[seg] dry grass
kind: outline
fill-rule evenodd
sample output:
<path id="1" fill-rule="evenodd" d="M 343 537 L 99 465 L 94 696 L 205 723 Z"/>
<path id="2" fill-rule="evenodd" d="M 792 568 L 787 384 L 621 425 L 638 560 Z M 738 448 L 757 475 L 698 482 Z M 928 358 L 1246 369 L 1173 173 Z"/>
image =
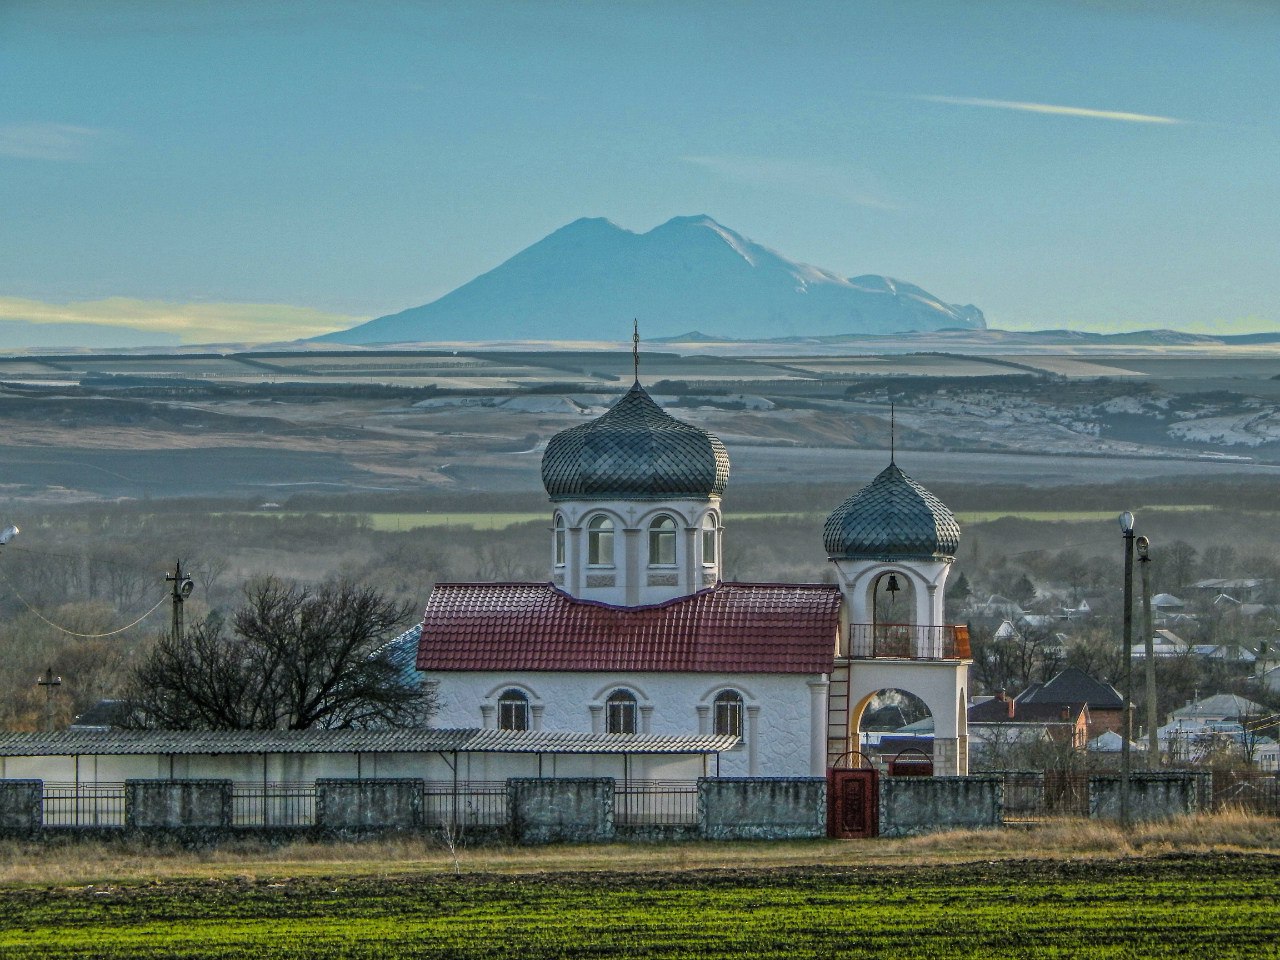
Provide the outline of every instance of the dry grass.
<path id="1" fill-rule="evenodd" d="M 1144 857 L 1173 853 L 1280 853 L 1280 821 L 1235 811 L 1142 825 L 1124 831 L 1113 823 L 1078 820 L 1053 821 L 1026 828 L 943 832 L 914 838 L 845 841 L 631 844 L 531 847 L 488 846 L 459 848 L 457 868 L 466 873 L 528 873 L 570 871 L 645 871 L 870 865 L 914 866 L 1006 859 L 1068 859 Z M 0 884 L 53 886 L 160 879 L 238 878 L 254 879 L 315 876 L 387 876 L 455 872 L 454 855 L 441 843 L 423 839 L 407 838 L 355 843 L 301 842 L 275 847 L 245 841 L 198 851 L 138 840 L 38 842 L 6 841 L 0 844 Z"/>

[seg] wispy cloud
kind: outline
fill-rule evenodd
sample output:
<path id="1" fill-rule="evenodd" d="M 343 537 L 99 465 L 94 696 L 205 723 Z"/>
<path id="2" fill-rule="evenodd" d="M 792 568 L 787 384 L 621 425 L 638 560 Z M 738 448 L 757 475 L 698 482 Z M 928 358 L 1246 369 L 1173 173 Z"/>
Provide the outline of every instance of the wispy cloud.
<path id="1" fill-rule="evenodd" d="M 774 188 L 786 188 L 793 191 L 874 209 L 893 210 L 898 208 L 871 174 L 854 164 L 837 164 L 818 161 L 733 155 L 681 156 L 681 161 L 700 167 L 721 178 L 737 183 Z"/>
<path id="2" fill-rule="evenodd" d="M 103 137 L 103 131 L 96 128 L 48 122 L 32 122 L 0 125 L 0 155 L 14 158 L 65 161 L 81 159 L 92 144 Z"/>
<path id="3" fill-rule="evenodd" d="M 920 101 L 953 105 L 990 108 L 1043 114 L 1134 123 L 1171 125 L 1185 124 L 1190 121 L 1157 115 L 1030 102 L 932 95 L 919 95 L 911 98 Z"/>
<path id="4" fill-rule="evenodd" d="M 57 323 L 83 323 L 178 335 L 184 343 L 233 342 L 259 343 L 304 338 L 347 328 L 365 319 L 285 304 L 212 303 L 176 303 L 115 297 L 96 301 L 84 301 L 61 304 L 20 298 L 0 297 L 0 320 L 18 320 L 36 324 Z"/>

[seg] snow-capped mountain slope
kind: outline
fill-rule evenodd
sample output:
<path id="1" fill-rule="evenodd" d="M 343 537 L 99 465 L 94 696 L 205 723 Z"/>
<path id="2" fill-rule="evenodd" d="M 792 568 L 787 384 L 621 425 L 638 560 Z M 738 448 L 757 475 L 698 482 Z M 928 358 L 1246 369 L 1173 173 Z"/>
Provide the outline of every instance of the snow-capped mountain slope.
<path id="1" fill-rule="evenodd" d="M 559 339 L 620 339 L 633 316 L 639 318 L 646 337 L 674 336 L 695 329 L 720 337 L 750 339 L 986 327 L 984 316 L 976 307 L 948 305 L 915 285 L 878 276 L 843 278 L 828 271 L 787 259 L 704 216 L 675 218 L 641 235 L 601 218 L 582 218 L 558 230 L 493 269 L 435 301 L 317 339 L 350 344 L 445 340 Z"/>

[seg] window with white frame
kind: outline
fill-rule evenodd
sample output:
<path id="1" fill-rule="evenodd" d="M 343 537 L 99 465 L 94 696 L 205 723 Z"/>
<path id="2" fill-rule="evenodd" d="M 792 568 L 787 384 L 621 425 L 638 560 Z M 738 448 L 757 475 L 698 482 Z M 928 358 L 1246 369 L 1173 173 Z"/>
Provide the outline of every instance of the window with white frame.
<path id="1" fill-rule="evenodd" d="M 529 701 L 527 695 L 516 689 L 508 689 L 500 695 L 498 702 L 498 730 L 525 731 L 529 729 Z"/>
<path id="2" fill-rule="evenodd" d="M 672 566 L 676 564 L 677 523 L 671 516 L 664 515 L 657 518 L 649 525 L 649 566 Z"/>
<path id="3" fill-rule="evenodd" d="M 605 705 L 606 732 L 613 734 L 635 734 L 637 730 L 638 701 L 634 694 L 624 689 L 619 689 L 610 694 Z"/>
<path id="4" fill-rule="evenodd" d="M 554 534 L 554 562 L 556 566 L 563 566 L 565 563 L 566 549 L 566 534 L 565 521 L 562 515 L 557 514 L 555 519 Z"/>
<path id="5" fill-rule="evenodd" d="M 717 520 L 714 514 L 707 514 L 702 520 L 702 558 L 704 564 L 713 564 L 717 562 L 717 543 L 718 527 Z"/>
<path id="6" fill-rule="evenodd" d="M 713 702 L 713 733 L 718 736 L 743 736 L 743 698 L 736 690 L 726 690 L 718 693 Z"/>
<path id="7" fill-rule="evenodd" d="M 598 515 L 591 518 L 588 524 L 588 564 L 598 566 L 611 566 L 614 562 L 614 524 L 608 516 Z"/>

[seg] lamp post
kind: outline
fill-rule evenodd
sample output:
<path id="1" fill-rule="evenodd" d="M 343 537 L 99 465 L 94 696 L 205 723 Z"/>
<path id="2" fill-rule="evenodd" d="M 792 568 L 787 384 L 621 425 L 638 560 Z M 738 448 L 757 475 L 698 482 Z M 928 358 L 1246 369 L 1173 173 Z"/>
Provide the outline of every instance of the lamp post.
<path id="1" fill-rule="evenodd" d="M 172 611 L 171 631 L 175 641 L 181 642 L 183 638 L 183 604 L 193 591 L 194 585 L 190 577 L 183 572 L 180 560 L 176 560 L 173 574 L 166 574 L 166 581 L 172 583 L 171 593 Z"/>
<path id="2" fill-rule="evenodd" d="M 1148 730 L 1147 765 L 1148 770 L 1154 769 L 1157 764 L 1159 753 L 1156 678 L 1151 596 L 1149 577 L 1150 541 L 1146 536 L 1138 536 L 1135 542 L 1140 572 L 1143 608 L 1143 626 L 1145 642 L 1146 716 Z"/>
<path id="3" fill-rule="evenodd" d="M 1125 511 L 1118 517 L 1124 540 L 1124 585 L 1123 630 L 1124 681 L 1123 704 L 1120 797 L 1120 823 L 1127 826 L 1129 822 L 1130 776 L 1131 770 L 1130 740 L 1132 719 L 1131 714 L 1130 692 L 1132 685 L 1132 631 L 1134 540 L 1134 517 L 1131 511 Z"/>

